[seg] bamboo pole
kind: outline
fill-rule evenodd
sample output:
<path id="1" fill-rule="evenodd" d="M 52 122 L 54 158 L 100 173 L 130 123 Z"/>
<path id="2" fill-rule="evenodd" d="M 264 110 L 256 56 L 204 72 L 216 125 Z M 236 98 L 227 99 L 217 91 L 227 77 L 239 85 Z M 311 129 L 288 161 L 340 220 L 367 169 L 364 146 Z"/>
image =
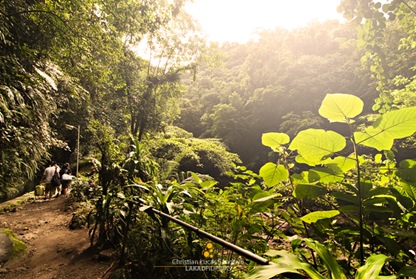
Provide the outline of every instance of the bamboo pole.
<path id="1" fill-rule="evenodd" d="M 196 233 L 201 236 L 213 241 L 230 250 L 240 255 L 261 265 L 268 265 L 270 261 L 251 252 L 233 244 L 215 236 L 189 224 L 183 221 L 151 207 L 149 207 L 144 211 L 151 211 L 176 223 Z"/>

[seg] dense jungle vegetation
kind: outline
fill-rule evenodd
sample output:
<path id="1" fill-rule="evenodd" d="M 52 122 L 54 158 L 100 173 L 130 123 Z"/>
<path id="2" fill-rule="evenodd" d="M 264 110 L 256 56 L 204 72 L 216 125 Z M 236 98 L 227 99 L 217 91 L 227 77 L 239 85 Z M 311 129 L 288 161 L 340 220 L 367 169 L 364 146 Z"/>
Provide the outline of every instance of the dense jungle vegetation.
<path id="1" fill-rule="evenodd" d="M 110 246 L 118 250 L 119 260 L 115 278 L 260 278 L 416 278 L 416 160 L 415 143 L 416 121 L 416 0 L 392 0 L 380 2 L 369 0 L 342 0 L 339 9 L 348 22 L 316 22 L 292 31 L 281 29 L 261 31 L 257 39 L 245 43 L 207 43 L 198 25 L 184 10 L 185 0 L 82 0 L 0 0 L 0 44 L 2 73 L 0 80 L 0 192 L 2 201 L 34 187 L 48 161 L 70 162 L 74 167 L 78 154 L 80 172 L 72 184 L 71 198 L 78 203 L 77 221 L 90 227 L 91 244 L 100 247 Z M 263 267 L 154 213 L 152 208 L 175 217 L 271 261 Z M 198 267 L 199 271 L 190 271 L 188 265 Z"/>

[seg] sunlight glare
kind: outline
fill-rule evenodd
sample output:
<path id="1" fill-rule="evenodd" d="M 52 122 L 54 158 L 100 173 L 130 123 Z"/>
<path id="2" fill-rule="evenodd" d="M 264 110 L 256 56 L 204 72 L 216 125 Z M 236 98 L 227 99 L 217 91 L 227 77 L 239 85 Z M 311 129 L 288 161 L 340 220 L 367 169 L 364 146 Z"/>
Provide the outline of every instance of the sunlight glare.
<path id="1" fill-rule="evenodd" d="M 341 0 L 298 0 L 294 1 L 284 0 L 193 0 L 195 1 L 187 6 L 187 11 L 201 23 L 202 27 L 208 36 L 209 40 L 222 42 L 227 41 L 244 42 L 251 38 L 256 31 L 267 29 L 273 29 L 277 27 L 291 29 L 303 26 L 315 20 L 322 21 L 332 19 L 342 20 L 342 16 L 335 11 Z"/>

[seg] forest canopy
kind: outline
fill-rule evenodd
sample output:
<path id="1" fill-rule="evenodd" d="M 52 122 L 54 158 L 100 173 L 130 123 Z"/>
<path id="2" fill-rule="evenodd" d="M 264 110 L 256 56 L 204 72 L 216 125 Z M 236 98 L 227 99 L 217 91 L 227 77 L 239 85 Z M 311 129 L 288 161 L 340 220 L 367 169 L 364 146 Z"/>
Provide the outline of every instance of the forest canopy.
<path id="1" fill-rule="evenodd" d="M 131 135 L 141 141 L 173 124 L 182 128 L 198 138 L 216 138 L 221 140 L 229 151 L 238 154 L 244 164 L 257 171 L 267 159 L 268 151 L 260 144 L 261 133 L 278 130 L 293 136 L 304 128 L 325 128 L 326 124 L 317 113 L 319 103 L 327 93 L 350 93 L 361 97 L 366 105 L 365 112 L 385 112 L 392 108 L 413 105 L 415 61 L 411 6 L 395 1 L 382 5 L 342 2 L 339 9 L 350 22 L 342 24 L 336 21 L 318 22 L 290 31 L 284 29 L 266 30 L 258 33 L 258 39 L 242 44 L 233 43 L 207 44 L 197 23 L 182 9 L 187 1 L 125 1 L 121 2 L 101 1 L 4 1 L 1 7 L 2 79 L 0 121 L 1 129 L 2 159 L 0 164 L 1 190 L 6 195 L 36 178 L 49 160 L 74 161 L 78 152 L 83 162 L 91 158 L 107 160 L 110 155 L 105 143 L 93 134 L 106 132 L 110 138 L 115 138 L 127 147 Z M 77 140 L 75 131 L 67 128 L 79 126 L 81 131 L 80 149 L 75 152 Z"/>

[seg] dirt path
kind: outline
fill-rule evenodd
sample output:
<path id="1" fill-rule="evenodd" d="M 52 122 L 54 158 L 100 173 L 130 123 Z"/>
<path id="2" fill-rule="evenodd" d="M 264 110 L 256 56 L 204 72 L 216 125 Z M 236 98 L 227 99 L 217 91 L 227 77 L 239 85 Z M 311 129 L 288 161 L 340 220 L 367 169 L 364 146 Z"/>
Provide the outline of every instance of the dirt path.
<path id="1" fill-rule="evenodd" d="M 89 242 L 87 229 L 70 230 L 68 226 L 73 214 L 67 205 L 68 200 L 62 197 L 59 197 L 50 201 L 39 200 L 35 201 L 27 202 L 17 207 L 15 212 L 8 212 L 0 215 L 0 227 L 12 229 L 20 239 L 24 241 L 28 246 L 26 255 L 14 262 L 8 263 L 1 269 L 0 278 L 9 279 L 23 279 L 82 278 L 88 279 L 101 278 L 105 278 L 104 275 L 111 265 L 111 260 L 102 260 L 92 252 L 89 246 Z"/>

